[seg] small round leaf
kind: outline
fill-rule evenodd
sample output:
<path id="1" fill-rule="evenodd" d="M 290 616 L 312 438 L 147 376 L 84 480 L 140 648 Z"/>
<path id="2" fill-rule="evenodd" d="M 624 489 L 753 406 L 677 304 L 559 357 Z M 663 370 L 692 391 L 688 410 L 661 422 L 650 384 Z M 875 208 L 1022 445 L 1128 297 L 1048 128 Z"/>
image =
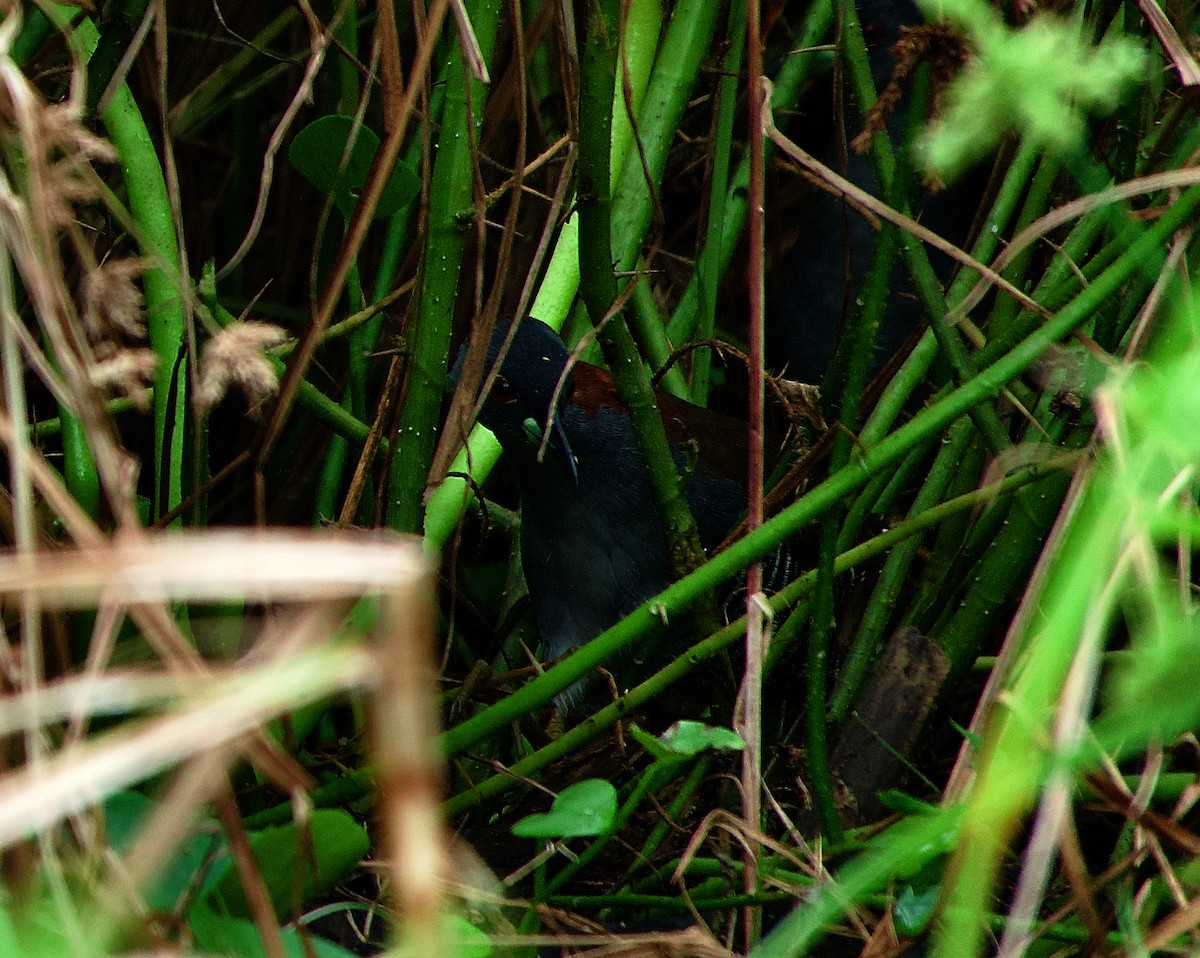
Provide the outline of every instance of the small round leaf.
<path id="1" fill-rule="evenodd" d="M 710 726 L 694 721 L 677 721 L 660 738 L 660 742 L 675 754 L 688 756 L 695 755 L 707 750 L 726 751 L 740 751 L 744 749 L 744 743 L 736 733 L 726 728 Z"/>
<path id="2" fill-rule="evenodd" d="M 361 125 L 355 132 L 353 118 L 336 115 L 327 115 L 312 122 L 295 136 L 289 148 L 289 159 L 293 166 L 320 191 L 331 196 L 339 211 L 347 218 L 352 213 L 361 188 L 365 183 L 380 143 L 379 138 L 369 127 Z M 409 203 L 419 192 L 419 179 L 405 165 L 397 164 L 390 175 L 374 212 L 376 218 L 388 216 Z M 354 140 L 343 170 L 341 166 L 346 145 L 353 135 Z"/>
<path id="3" fill-rule="evenodd" d="M 600 835 L 612 830 L 617 808 L 616 789 L 609 782 L 599 779 L 589 779 L 573 784 L 559 793 L 548 812 L 529 815 L 514 824 L 512 830 L 514 836 L 532 838 L 565 838 Z"/>

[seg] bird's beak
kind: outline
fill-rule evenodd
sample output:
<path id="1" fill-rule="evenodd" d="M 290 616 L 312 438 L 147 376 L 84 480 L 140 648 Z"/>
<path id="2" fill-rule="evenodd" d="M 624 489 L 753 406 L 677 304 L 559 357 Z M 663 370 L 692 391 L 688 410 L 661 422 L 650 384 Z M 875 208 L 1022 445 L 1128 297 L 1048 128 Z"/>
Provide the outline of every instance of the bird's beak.
<path id="1" fill-rule="evenodd" d="M 573 485 L 578 486 L 578 473 L 575 459 L 565 432 L 557 415 L 553 421 L 551 428 L 551 444 L 562 457 L 564 468 Z M 523 426 L 528 441 L 536 447 L 540 449 L 544 433 L 544 425 L 531 417 L 524 420 Z"/>
<path id="2" fill-rule="evenodd" d="M 578 486 L 578 473 L 575 459 L 559 417 L 555 415 L 552 426 L 552 430 L 560 451 L 563 457 L 566 470 L 574 486 Z"/>

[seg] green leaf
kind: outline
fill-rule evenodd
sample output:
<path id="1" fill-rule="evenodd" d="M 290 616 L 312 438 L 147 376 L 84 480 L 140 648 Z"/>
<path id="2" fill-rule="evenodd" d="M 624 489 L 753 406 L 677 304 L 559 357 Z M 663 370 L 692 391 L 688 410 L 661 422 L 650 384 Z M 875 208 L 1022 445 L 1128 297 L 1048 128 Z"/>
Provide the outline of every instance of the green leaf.
<path id="1" fill-rule="evenodd" d="M 492 948 L 491 943 L 486 934 L 460 915 L 450 914 L 442 916 L 442 938 L 445 948 L 444 953 L 459 958 L 486 958 L 491 954 Z M 402 958 L 404 949 L 400 949 L 395 958 Z"/>
<path id="2" fill-rule="evenodd" d="M 881 891 L 891 882 L 918 874 L 925 866 L 951 851 L 958 840 L 962 822 L 962 807 L 938 808 L 929 815 L 906 818 L 866 841 L 856 855 L 836 872 L 833 880 L 820 885 L 767 935 L 751 953 L 751 958 L 782 958 L 803 953 L 824 933 L 829 924 L 841 919 L 849 902 L 860 901 L 868 895 Z"/>
<path id="3" fill-rule="evenodd" d="M 266 958 L 261 938 L 255 925 L 249 920 L 221 915 L 202 904 L 198 904 L 188 911 L 188 919 L 197 951 L 208 954 L 229 956 L 233 958 Z M 329 941 L 310 934 L 303 934 L 294 927 L 280 929 L 286 958 L 355 958 L 352 953 Z"/>
<path id="4" fill-rule="evenodd" d="M 512 832 L 517 837 L 540 838 L 564 838 L 601 835 L 612 829 L 617 809 L 616 789 L 609 782 L 599 779 L 589 779 L 571 785 L 557 795 L 549 812 L 529 815 L 513 825 Z"/>
<path id="5" fill-rule="evenodd" d="M 659 738 L 641 729 L 636 724 L 630 727 L 630 734 L 639 745 L 656 761 L 666 760 L 677 757 L 663 745 Z"/>
<path id="6" fill-rule="evenodd" d="M 196 874 L 224 845 L 224 836 L 214 828 L 203 831 L 194 826 L 175 846 L 174 850 L 165 860 L 152 884 L 144 885 L 141 890 L 146 903 L 154 910 L 168 911 L 173 910 L 186 890 L 196 887 Z M 107 797 L 103 806 L 107 839 L 113 849 L 123 855 L 131 848 L 158 804 L 136 791 L 121 791 Z"/>
<path id="7" fill-rule="evenodd" d="M 677 721 L 660 738 L 661 743 L 677 755 L 692 756 L 707 750 L 722 751 L 740 751 L 744 749 L 744 742 L 734 731 L 725 728 L 710 726 L 694 721 Z"/>
<path id="8" fill-rule="evenodd" d="M 15 915 L 8 894 L 0 902 L 0 954 L 8 958 L 53 958 L 72 953 L 72 945 L 65 932 L 65 926 L 48 895 L 43 892 L 36 901 L 25 901 Z"/>
<path id="9" fill-rule="evenodd" d="M 7 908 L 0 904 L 0 953 L 15 955 L 21 954 L 21 944 L 22 940 Z M 34 950 L 35 954 L 39 952 Z"/>
<path id="10" fill-rule="evenodd" d="M 904 884 L 901 888 L 896 900 L 893 911 L 893 920 L 897 934 L 904 937 L 914 937 L 924 932 L 932 916 L 940 894 L 940 888 L 936 885 L 919 889 L 910 884 Z"/>
<path id="11" fill-rule="evenodd" d="M 1135 636 L 1127 653 L 1122 656 L 1114 669 L 1106 691 L 1106 709 L 1094 724 L 1097 739 L 1107 748 L 1116 751 L 1143 747 L 1149 741 L 1170 741 L 1195 728 L 1200 718 L 1200 698 L 1196 693 L 1194 665 L 1200 655 L 1200 620 L 1171 606 L 1165 586 L 1152 586 L 1145 589 L 1147 599 L 1155 602 L 1155 614 L 1135 629 Z"/>
<path id="12" fill-rule="evenodd" d="M 940 884 L 944 874 L 943 859 L 936 859 L 926 865 L 913 877 L 900 883 L 893 910 L 893 918 L 896 932 L 903 937 L 916 937 L 926 930 L 934 914 L 940 895 Z"/>
<path id="13" fill-rule="evenodd" d="M 1116 106 L 1125 87 L 1144 74 L 1146 55 L 1138 44 L 1123 37 L 1110 37 L 1094 48 L 1083 38 L 1079 25 L 1048 14 L 1038 14 L 1023 29 L 1009 29 L 992 6 L 981 0 L 918 0 L 927 18 L 948 20 L 967 34 L 975 55 L 946 91 L 944 109 L 923 140 L 925 166 L 947 180 L 990 153 L 1010 127 L 1052 153 L 1066 154 L 1082 141 L 1085 112 L 1107 112 Z"/>
<path id="14" fill-rule="evenodd" d="M 877 797 L 885 808 L 905 815 L 928 814 L 936 811 L 936 807 L 896 789 L 889 789 L 877 793 Z"/>
<path id="15" fill-rule="evenodd" d="M 156 806 L 153 801 L 140 793 L 132 791 L 120 791 L 109 796 L 103 803 L 106 836 L 111 847 L 119 853 L 124 854 L 129 850 L 141 829 Z"/>
<path id="16" fill-rule="evenodd" d="M 294 823 L 254 833 L 250 836 L 251 848 L 277 913 L 287 916 L 351 874 L 368 850 L 369 842 L 365 829 L 345 812 L 335 809 L 321 809 L 312 814 L 308 829 L 311 833 L 311 854 L 302 829 Z M 215 881 L 203 900 L 210 904 L 219 904 L 222 910 L 235 917 L 249 917 L 250 913 L 239 878 L 229 863 L 221 877 Z"/>
<path id="17" fill-rule="evenodd" d="M 358 202 L 358 192 L 365 183 L 380 142 L 378 137 L 370 128 L 360 125 L 355 136 L 353 118 L 329 114 L 312 122 L 296 135 L 289 147 L 289 159 L 295 169 L 323 193 L 332 196 L 334 204 L 345 218 L 349 218 Z M 420 183 L 416 175 L 404 165 L 396 164 L 387 182 L 374 213 L 375 219 L 389 216 L 413 200 L 419 191 Z M 353 134 L 354 138 L 344 169 L 340 169 L 345 148 Z"/>

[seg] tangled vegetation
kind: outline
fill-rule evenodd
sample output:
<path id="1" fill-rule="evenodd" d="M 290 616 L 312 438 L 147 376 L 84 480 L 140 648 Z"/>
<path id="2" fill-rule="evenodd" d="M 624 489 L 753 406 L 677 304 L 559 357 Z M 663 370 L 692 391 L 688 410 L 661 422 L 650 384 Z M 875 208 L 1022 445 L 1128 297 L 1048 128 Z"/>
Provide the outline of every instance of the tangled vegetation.
<path id="1" fill-rule="evenodd" d="M 0 435 L 8 471 L 0 503 L 4 773 L 0 777 L 0 955 L 465 955 L 565 950 L 681 955 L 1158 954 L 1196 952 L 1199 760 L 1193 540 L 1200 532 L 1200 328 L 1191 245 L 1200 195 L 1196 10 L 1153 0 L 1038 3 L 689 0 L 431 0 L 427 3 L 12 2 L 0 18 Z M 607 364 L 634 426 L 670 539 L 673 583 L 576 652 L 543 663 L 520 575 L 517 498 L 494 437 L 475 425 L 480 369 L 451 375 L 459 348 L 524 315 L 559 329 L 583 361 Z M 786 432 L 784 443 L 750 451 L 750 519 L 721 551 L 701 552 L 651 388 L 748 418 L 748 436 Z M 595 679 L 587 713 L 563 715 L 552 703 L 585 675 Z M 791 554 L 786 583 L 763 592 L 757 564 Z M 744 608 L 720 601 L 740 575 L 750 588 Z"/>

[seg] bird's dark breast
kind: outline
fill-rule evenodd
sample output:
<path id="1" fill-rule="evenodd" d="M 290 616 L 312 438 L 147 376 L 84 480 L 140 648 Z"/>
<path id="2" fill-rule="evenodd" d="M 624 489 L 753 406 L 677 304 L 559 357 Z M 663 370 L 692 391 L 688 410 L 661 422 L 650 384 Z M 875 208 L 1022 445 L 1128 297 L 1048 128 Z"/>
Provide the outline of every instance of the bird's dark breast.
<path id="1" fill-rule="evenodd" d="M 514 435 L 502 437 L 513 459 L 522 495 L 521 559 L 547 657 L 556 657 L 604 631 L 669 584 L 665 534 L 627 412 L 618 399 L 608 372 L 580 362 L 573 369 L 573 387 L 559 408 L 560 424 L 575 457 L 578 482 L 572 482 L 551 454 L 538 464 L 531 444 Z M 740 421 L 661 394 L 658 398 L 683 488 L 706 550 L 716 547 L 744 512 L 745 426 Z"/>
<path id="2" fill-rule="evenodd" d="M 692 404 L 665 393 L 655 395 L 690 509 L 696 519 L 702 545 L 708 550 L 714 549 L 744 514 L 747 449 L 746 424 L 738 419 Z M 616 499 L 616 486 L 623 489 L 620 495 L 639 501 L 645 528 L 660 528 L 657 510 L 651 508 L 652 496 L 628 415 L 616 396 L 609 372 L 580 363 L 575 368 L 575 387 L 564 423 L 585 473 L 591 471 L 596 482 L 614 487 L 607 498 Z"/>
<path id="3" fill-rule="evenodd" d="M 622 457 L 617 454 L 602 467 L 581 470 L 579 487 L 555 490 L 555 495 L 528 485 L 522 490 L 523 508 L 521 542 L 523 567 L 546 650 L 552 658 L 593 638 L 666 586 L 666 553 L 661 527 L 641 471 L 621 467 Z"/>

